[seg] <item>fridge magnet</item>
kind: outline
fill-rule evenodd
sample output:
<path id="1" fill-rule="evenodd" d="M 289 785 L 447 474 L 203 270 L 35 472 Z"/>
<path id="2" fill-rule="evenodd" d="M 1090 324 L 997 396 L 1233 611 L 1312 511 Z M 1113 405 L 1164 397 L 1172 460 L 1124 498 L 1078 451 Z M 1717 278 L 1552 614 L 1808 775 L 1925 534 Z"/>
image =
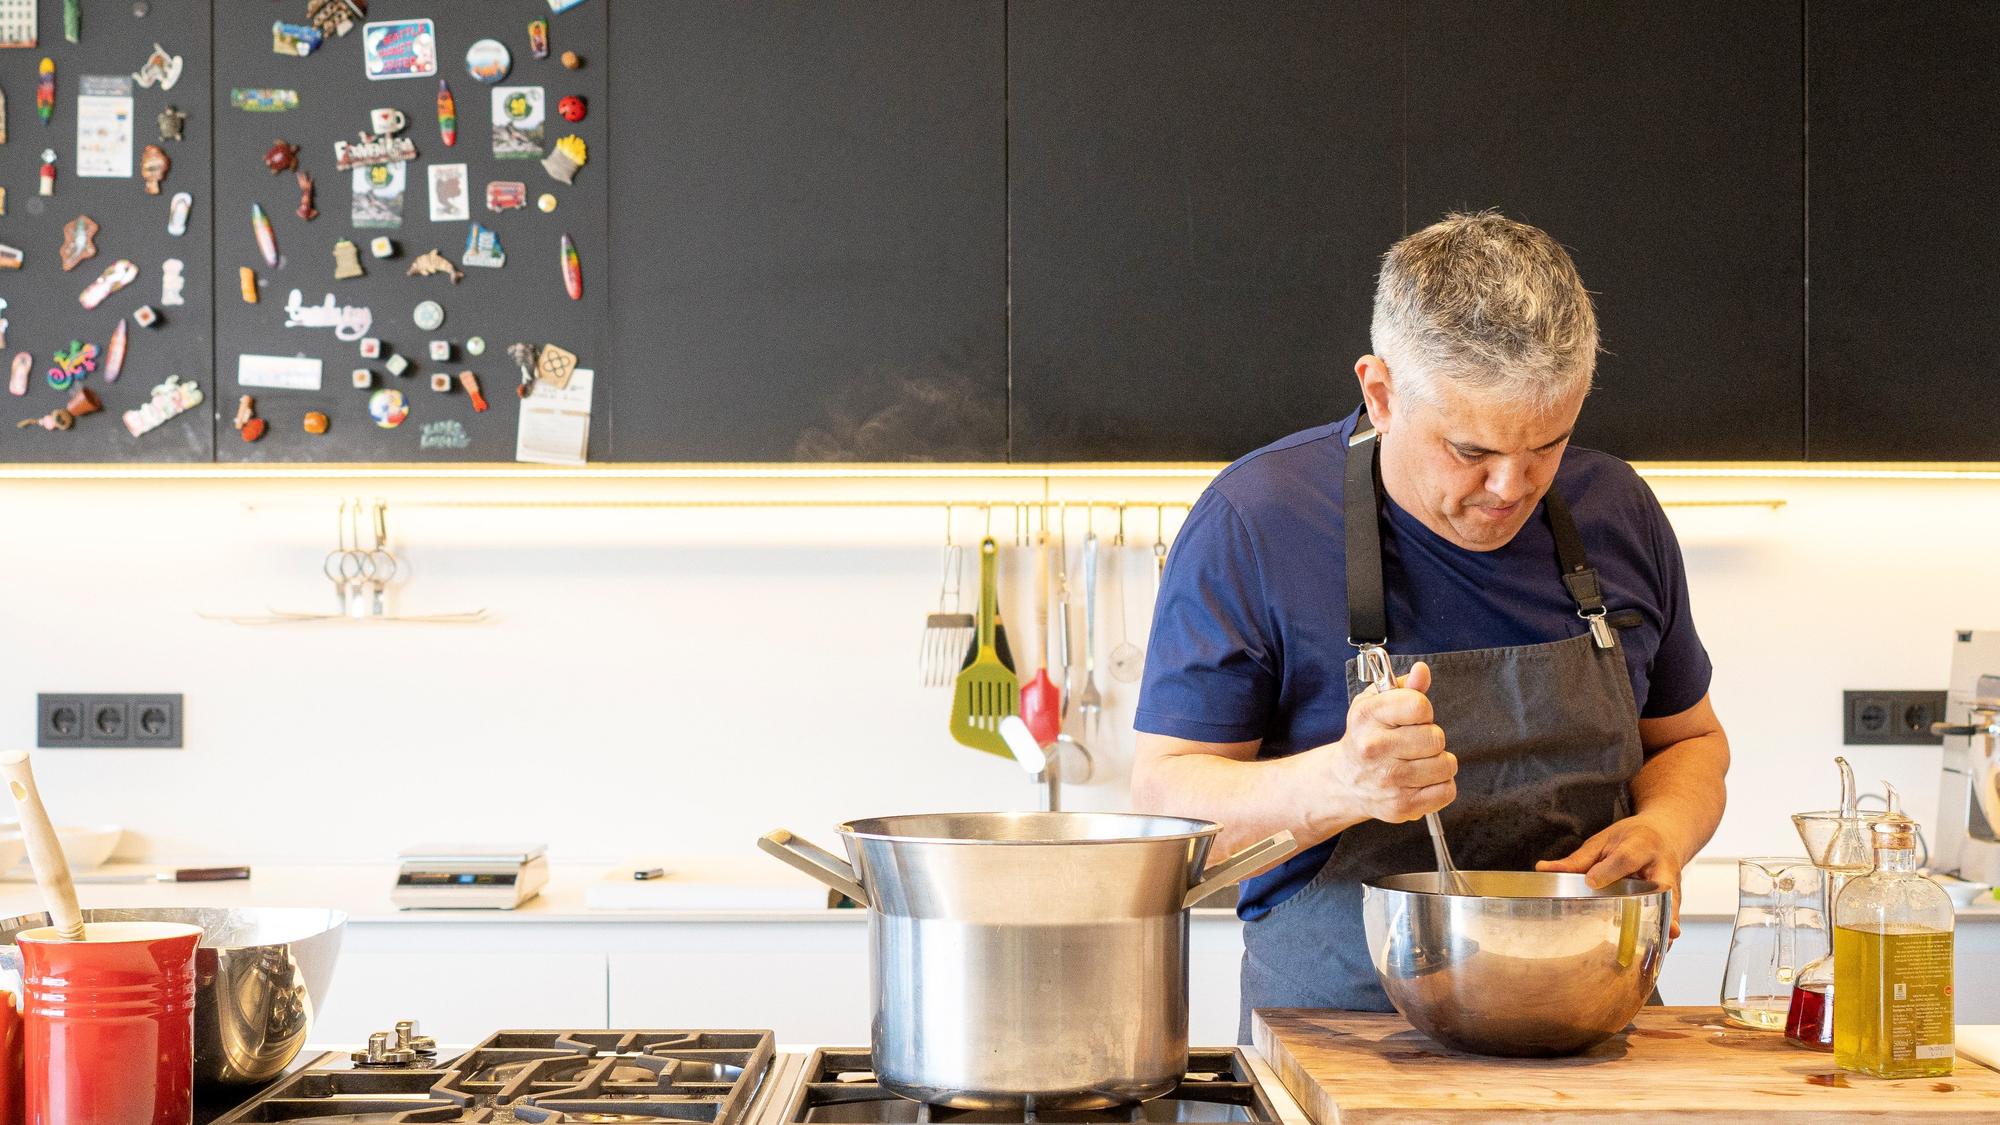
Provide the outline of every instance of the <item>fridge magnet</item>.
<path id="1" fill-rule="evenodd" d="M 52 356 L 53 367 L 47 372 L 46 380 L 51 389 L 64 390 L 96 369 L 98 350 L 95 345 L 72 340 L 67 348 L 57 350 Z"/>
<path id="2" fill-rule="evenodd" d="M 39 182 L 38 194 L 44 197 L 53 196 L 57 166 L 57 153 L 52 148 L 44 149 L 40 155 Z"/>
<path id="3" fill-rule="evenodd" d="M 330 420 L 327 414 L 317 411 L 309 411 L 302 417 L 302 431 L 309 435 L 324 435 L 330 428 Z"/>
<path id="4" fill-rule="evenodd" d="M 79 80 L 76 134 L 76 176 L 88 178 L 128 178 L 133 174 L 134 104 L 130 79 L 123 75 L 113 76 L 85 76 Z"/>
<path id="5" fill-rule="evenodd" d="M 577 95 L 566 95 L 558 101 L 558 113 L 565 121 L 573 124 L 582 121 L 588 112 L 585 99 Z"/>
<path id="6" fill-rule="evenodd" d="M 261 255 L 268 267 L 277 268 L 280 262 L 274 227 L 259 203 L 253 202 L 251 218 L 251 223 L 255 240 Z"/>
<path id="7" fill-rule="evenodd" d="M 64 271 L 72 271 L 77 264 L 94 256 L 97 252 L 94 242 L 94 237 L 100 226 L 87 215 L 80 215 L 64 227 L 60 257 Z"/>
<path id="8" fill-rule="evenodd" d="M 110 295 L 124 288 L 137 278 L 139 271 L 135 263 L 121 258 L 105 268 L 101 273 L 79 296 L 79 301 L 84 310 L 95 309 Z"/>
<path id="9" fill-rule="evenodd" d="M 572 239 L 565 232 L 561 239 L 561 272 L 566 293 L 571 300 L 581 300 L 583 293 L 583 283 L 579 257 Z"/>
<path id="10" fill-rule="evenodd" d="M 547 0 L 552 13 L 559 14 L 579 6 L 584 0 Z"/>
<path id="11" fill-rule="evenodd" d="M 464 274 L 437 250 L 433 249 L 415 258 L 406 273 L 407 276 L 429 276 L 439 273 L 448 274 L 454 285 L 463 279 Z"/>
<path id="12" fill-rule="evenodd" d="M 452 377 L 447 373 L 437 372 L 430 375 L 430 388 L 433 393 L 449 393 L 453 385 Z"/>
<path id="13" fill-rule="evenodd" d="M 10 325 L 8 318 L 0 317 L 0 350 L 4 349 L 6 345 L 5 335 Z M 5 299 L 0 298 L 0 311 L 4 311 L 8 304 Z"/>
<path id="14" fill-rule="evenodd" d="M 536 59 L 546 59 L 549 54 L 548 24 L 546 20 L 537 18 L 528 24 L 527 32 L 531 55 Z"/>
<path id="15" fill-rule="evenodd" d="M 536 367 L 536 378 L 560 390 L 567 388 L 577 363 L 576 355 L 557 345 L 546 344 L 540 349 Z"/>
<path id="16" fill-rule="evenodd" d="M 466 340 L 464 346 L 468 355 L 476 357 L 483 355 L 486 349 L 486 343 L 483 337 L 475 335 Z"/>
<path id="17" fill-rule="evenodd" d="M 350 381 L 353 388 L 358 389 L 370 389 L 373 385 L 374 376 L 371 369 L 365 368 L 354 368 L 350 374 Z"/>
<path id="18" fill-rule="evenodd" d="M 407 374 L 411 366 L 410 361 L 404 356 L 400 354 L 392 354 L 385 361 L 385 367 L 392 376 L 401 377 Z"/>
<path id="19" fill-rule="evenodd" d="M 37 45 L 38 33 L 38 0 L 7 0 L 0 4 L 0 48 L 32 48 Z"/>
<path id="20" fill-rule="evenodd" d="M 6 215 L 6 191 L 4 187 L 0 187 L 0 216 Z M 4 107 L 0 107 L 0 115 L 4 115 Z"/>
<path id="21" fill-rule="evenodd" d="M 141 152 L 140 170 L 145 192 L 150 195 L 159 195 L 160 186 L 171 168 L 171 162 L 164 150 L 156 144 L 147 144 Z"/>
<path id="22" fill-rule="evenodd" d="M 162 425 L 167 421 L 186 412 L 204 401 L 203 393 L 197 384 L 174 375 L 170 375 L 152 390 L 148 402 L 137 409 L 125 411 L 121 417 L 132 437 L 138 437 Z"/>
<path id="23" fill-rule="evenodd" d="M 365 20 L 367 7 L 365 0 L 308 0 L 305 20 L 325 36 L 345 36 L 361 21 Z"/>
<path id="24" fill-rule="evenodd" d="M 45 57 L 39 63 L 36 92 L 36 106 L 39 119 L 44 126 L 48 125 L 52 118 L 55 102 L 55 65 L 52 59 Z"/>
<path id="25" fill-rule="evenodd" d="M 258 304 L 258 282 L 253 269 L 248 266 L 239 267 L 239 291 L 244 304 Z"/>
<path id="26" fill-rule="evenodd" d="M 394 388 L 382 388 L 373 392 L 369 399 L 369 414 L 379 428 L 392 429 L 400 425 L 410 414 L 406 397 L 402 391 Z"/>
<path id="27" fill-rule="evenodd" d="M 344 342 L 355 342 L 365 337 L 372 324 L 372 313 L 368 306 L 339 306 L 330 292 L 319 305 L 304 306 L 300 290 L 292 289 L 285 307 L 288 316 L 283 327 L 334 328 L 336 338 Z"/>
<path id="28" fill-rule="evenodd" d="M 160 140 L 177 142 L 183 139 L 187 114 L 170 105 L 161 110 L 156 120 Z"/>
<path id="29" fill-rule="evenodd" d="M 300 101 L 297 90 L 286 88 L 252 88 L 232 87 L 231 92 L 231 103 L 234 108 L 251 112 L 283 112 L 298 108 Z"/>
<path id="30" fill-rule="evenodd" d="M 486 188 L 486 206 L 488 211 L 496 212 L 525 208 L 527 200 L 527 189 L 524 183 L 517 181 L 491 181 Z"/>
<path id="31" fill-rule="evenodd" d="M 383 353 L 383 344 L 379 338 L 367 337 L 360 340 L 358 350 L 361 357 L 369 359 L 379 359 Z"/>
<path id="32" fill-rule="evenodd" d="M 161 305 L 170 307 L 184 305 L 183 291 L 185 282 L 183 260 L 171 258 L 164 261 L 162 267 L 162 286 Z"/>
<path id="33" fill-rule="evenodd" d="M 426 300 L 415 306 L 412 315 L 413 322 L 418 329 L 425 332 L 436 331 L 445 322 L 445 309 L 436 301 Z"/>
<path id="34" fill-rule="evenodd" d="M 64 37 L 67 42 L 73 44 L 79 43 L 81 38 L 81 0 L 63 0 Z"/>
<path id="35" fill-rule="evenodd" d="M 0 144 L 5 144 L 7 139 L 6 128 L 6 102 L 4 91 L 0 91 Z"/>
<path id="36" fill-rule="evenodd" d="M 383 134 L 370 135 L 360 132 L 358 142 L 336 141 L 335 146 L 336 167 L 344 171 L 359 167 L 405 162 L 417 158 L 418 153 L 413 141 L 408 137 Z"/>
<path id="37" fill-rule="evenodd" d="M 541 86 L 499 86 L 492 90 L 492 145 L 494 156 L 499 159 L 540 159 L 545 153 L 545 92 Z"/>
<path id="38" fill-rule="evenodd" d="M 425 77 L 434 76 L 437 70 L 436 41 L 433 22 L 427 18 L 366 23 L 363 27 L 364 72 L 370 80 Z"/>
<path id="39" fill-rule="evenodd" d="M 437 363 L 448 362 L 451 358 L 451 346 L 448 340 L 431 340 L 428 344 L 428 356 L 431 361 Z"/>
<path id="40" fill-rule="evenodd" d="M 275 54 L 302 58 L 312 54 L 324 43 L 325 35 L 313 25 L 275 21 L 272 26 L 272 49 Z"/>
<path id="41" fill-rule="evenodd" d="M 559 59 L 564 68 L 573 71 L 581 69 L 583 65 L 583 61 L 580 55 L 573 50 L 565 50 Z"/>
<path id="42" fill-rule="evenodd" d="M 545 192 L 538 195 L 536 203 L 538 210 L 544 213 L 552 213 L 557 209 L 558 203 L 557 197 L 552 193 Z"/>
<path id="43" fill-rule="evenodd" d="M 490 85 L 502 81 L 511 68 L 511 54 L 505 45 L 497 40 L 488 38 L 475 41 L 467 51 L 465 58 L 466 70 L 476 80 Z"/>
<path id="44" fill-rule="evenodd" d="M 457 134 L 457 117 L 455 100 L 449 87 L 445 80 L 440 78 L 436 102 L 436 112 L 441 142 L 446 147 L 455 146 Z"/>
<path id="45" fill-rule="evenodd" d="M 301 220 L 311 221 L 319 215 L 314 200 L 315 182 L 308 172 L 299 168 L 295 172 L 295 180 L 300 192 L 300 201 L 295 212 Z"/>
<path id="46" fill-rule="evenodd" d="M 183 68 L 183 59 L 179 56 L 170 54 L 159 44 L 155 42 L 150 53 L 139 70 L 130 75 L 139 86 L 146 88 L 158 87 L 162 92 L 171 90 L 180 78 Z"/>
<path id="47" fill-rule="evenodd" d="M 27 392 L 29 379 L 33 364 L 32 354 L 24 351 L 16 354 L 11 363 L 9 386 L 10 393 L 15 396 L 24 396 Z"/>
<path id="48" fill-rule="evenodd" d="M 574 177 L 588 159 L 587 147 L 580 137 L 567 135 L 556 142 L 555 150 L 542 161 L 542 166 L 551 177 L 565 184 L 574 183 Z"/>
<path id="49" fill-rule="evenodd" d="M 132 314 L 133 321 L 142 327 L 150 329 L 155 327 L 161 322 L 161 315 L 152 307 L 145 305 L 140 305 Z"/>
<path id="50" fill-rule="evenodd" d="M 423 450 L 438 449 L 461 450 L 470 446 L 470 439 L 462 423 L 456 419 L 444 419 L 422 424 L 420 432 L 419 448 Z M 475 405 L 475 410 L 484 409 Z"/>
<path id="51" fill-rule="evenodd" d="M 127 322 L 121 318 L 114 329 L 108 345 L 105 363 L 105 382 L 115 382 L 121 373 L 129 344 Z"/>
<path id="52" fill-rule="evenodd" d="M 239 354 L 237 380 L 238 386 L 290 390 L 321 391 L 323 365 L 320 359 L 302 356 L 279 356 L 248 354 Z"/>
<path id="53" fill-rule="evenodd" d="M 75 419 L 66 410 L 59 408 L 39 418 L 23 420 L 17 423 L 17 428 L 24 429 L 39 425 L 43 429 L 49 431 L 62 431 L 70 429 L 74 424 Z"/>
<path id="54" fill-rule="evenodd" d="M 489 405 L 483 395 L 477 375 L 471 370 L 460 371 L 457 378 L 460 385 L 471 399 L 475 412 L 485 412 Z"/>
<path id="55" fill-rule="evenodd" d="M 519 397 L 526 398 L 531 392 L 535 376 L 536 352 L 534 345 L 524 342 L 516 342 L 508 346 L 507 353 L 510 359 L 516 364 L 519 377 L 517 392 Z"/>
<path id="56" fill-rule="evenodd" d="M 407 119 L 401 110 L 390 107 L 380 107 L 371 110 L 369 116 L 371 129 L 375 134 L 392 135 L 402 132 L 407 124 Z"/>
<path id="57" fill-rule="evenodd" d="M 428 167 L 429 191 L 429 217 L 432 222 L 452 222 L 468 220 L 470 212 L 466 164 L 439 164 Z"/>
<path id="58" fill-rule="evenodd" d="M 517 422 L 515 460 L 551 464 L 582 465 L 587 459 L 594 374 L 590 368 L 579 368 L 567 388 L 561 390 L 544 386 L 522 405 Z"/>
<path id="59" fill-rule="evenodd" d="M 407 165 L 402 163 L 356 167 L 352 172 L 351 226 L 363 229 L 395 229 L 400 227 L 403 213 Z"/>
<path id="60" fill-rule="evenodd" d="M 475 222 L 470 225 L 461 264 L 468 267 L 491 268 L 502 268 L 505 264 L 505 252 L 495 231 Z"/>
<path id="61" fill-rule="evenodd" d="M 268 172 L 273 176 L 294 170 L 298 165 L 298 147 L 282 139 L 275 139 L 261 159 Z"/>
<path id="62" fill-rule="evenodd" d="M 192 206 L 192 195 L 184 191 L 175 193 L 170 203 L 170 210 L 167 231 L 171 236 L 178 238 L 185 234 Z"/>
<path id="63" fill-rule="evenodd" d="M 333 247 L 333 255 L 336 263 L 334 278 L 339 281 L 364 276 L 365 272 L 360 261 L 358 248 L 352 240 L 343 238 L 336 241 Z"/>
<path id="64" fill-rule="evenodd" d="M 394 242 L 386 236 L 377 236 L 370 240 L 369 247 L 371 256 L 377 259 L 387 259 L 393 257 L 395 250 Z"/>
<path id="65" fill-rule="evenodd" d="M 233 426 L 245 442 L 254 442 L 262 436 L 266 428 L 265 421 L 255 415 L 255 405 L 253 396 L 241 395 L 233 421 Z"/>

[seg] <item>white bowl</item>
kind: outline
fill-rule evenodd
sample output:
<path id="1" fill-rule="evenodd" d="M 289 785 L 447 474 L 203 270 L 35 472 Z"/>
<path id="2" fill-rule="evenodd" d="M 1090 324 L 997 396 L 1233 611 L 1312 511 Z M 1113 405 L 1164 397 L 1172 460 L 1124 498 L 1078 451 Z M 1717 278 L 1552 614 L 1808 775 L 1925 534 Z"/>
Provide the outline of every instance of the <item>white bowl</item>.
<path id="1" fill-rule="evenodd" d="M 87 872 L 100 867 L 108 861 L 122 838 L 123 829 L 116 825 L 91 825 L 87 826 L 56 826 L 57 836 L 72 872 Z M 32 874 L 17 822 L 0 823 L 0 872 L 18 877 Z"/>
<path id="2" fill-rule="evenodd" d="M 1944 890 L 1956 906 L 1967 907 L 1982 899 L 1988 902 L 1992 901 L 1990 893 L 1993 888 L 1988 884 L 1969 881 L 1950 876 L 1933 874 L 1929 877 Z"/>

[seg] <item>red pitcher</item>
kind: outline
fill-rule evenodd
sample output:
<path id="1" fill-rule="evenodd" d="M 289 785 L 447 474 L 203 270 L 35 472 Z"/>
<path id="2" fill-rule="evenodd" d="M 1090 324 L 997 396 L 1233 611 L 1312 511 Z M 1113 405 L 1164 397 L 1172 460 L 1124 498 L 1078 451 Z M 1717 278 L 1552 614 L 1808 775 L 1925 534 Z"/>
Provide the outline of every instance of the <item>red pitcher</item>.
<path id="1" fill-rule="evenodd" d="M 27 1125 L 187 1125 L 192 1116 L 193 1020 L 196 984 L 195 955 L 202 931 L 192 925 L 148 922 L 89 922 L 84 942 L 64 942 L 53 927 L 18 934 L 22 971 Z"/>

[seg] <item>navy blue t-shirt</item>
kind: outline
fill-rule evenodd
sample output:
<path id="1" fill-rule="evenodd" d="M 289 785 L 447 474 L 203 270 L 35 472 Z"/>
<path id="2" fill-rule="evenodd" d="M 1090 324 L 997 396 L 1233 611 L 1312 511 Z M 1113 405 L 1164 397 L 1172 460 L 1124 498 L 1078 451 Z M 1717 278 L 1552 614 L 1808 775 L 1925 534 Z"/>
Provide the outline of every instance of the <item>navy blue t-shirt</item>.
<path id="1" fill-rule="evenodd" d="M 1205 743 L 1262 740 L 1259 758 L 1279 757 L 1333 742 L 1344 733 L 1347 710 L 1345 663 L 1354 654 L 1346 639 L 1343 458 L 1357 415 L 1284 438 L 1233 463 L 1204 490 L 1172 546 L 1147 649 L 1136 729 Z M 1510 543 L 1488 552 L 1455 547 L 1384 494 L 1382 542 L 1390 653 L 1419 654 L 1551 642 L 1588 631 L 1560 579 L 1553 538 L 1540 507 Z M 1629 465 L 1605 453 L 1573 446 L 1565 451 L 1553 486 L 1568 502 L 1610 611 L 1637 610 L 1642 621 L 1619 632 L 1640 716 L 1676 715 L 1701 701 L 1713 672 L 1691 617 L 1684 566 L 1677 541 L 1656 497 Z M 1311 880 L 1332 850 L 1330 840 L 1245 883 L 1239 914 L 1253 921 Z"/>

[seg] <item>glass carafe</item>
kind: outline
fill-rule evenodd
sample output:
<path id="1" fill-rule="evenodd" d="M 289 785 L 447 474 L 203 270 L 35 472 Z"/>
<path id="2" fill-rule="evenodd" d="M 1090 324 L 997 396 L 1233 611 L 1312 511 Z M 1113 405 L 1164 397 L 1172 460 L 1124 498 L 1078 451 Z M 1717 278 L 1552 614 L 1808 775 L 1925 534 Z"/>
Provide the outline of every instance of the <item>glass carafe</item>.
<path id="1" fill-rule="evenodd" d="M 1795 978 L 1803 965 L 1826 954 L 1829 948 L 1828 924 L 1823 909 L 1823 879 L 1820 870 L 1804 857 L 1764 857 L 1739 860 L 1739 901 L 1721 995 L 1723 1012 L 1733 1022 L 1757 1029 L 1782 1030 L 1786 1025 Z"/>
<path id="2" fill-rule="evenodd" d="M 1830 920 L 1842 889 L 1850 879 L 1871 871 L 1873 859 L 1866 837 L 1867 819 L 1852 812 L 1829 811 L 1795 814 L 1792 818 L 1812 861 L 1822 874 L 1824 887 L 1822 913 Z M 1832 1051 L 1834 1020 L 1834 959 L 1830 952 L 1802 967 L 1796 977 L 1785 1030 L 1789 1042 L 1810 1049 Z"/>

